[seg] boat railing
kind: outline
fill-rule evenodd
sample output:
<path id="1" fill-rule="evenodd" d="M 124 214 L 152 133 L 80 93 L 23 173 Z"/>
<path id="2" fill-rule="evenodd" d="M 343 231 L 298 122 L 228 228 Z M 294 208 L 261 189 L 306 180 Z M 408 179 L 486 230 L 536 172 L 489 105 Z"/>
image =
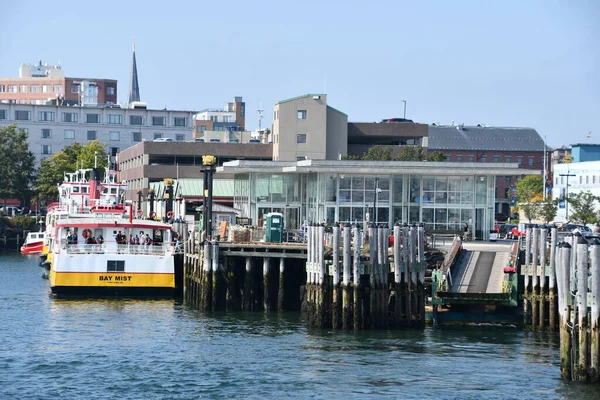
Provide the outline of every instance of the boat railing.
<path id="1" fill-rule="evenodd" d="M 171 255 L 175 253 L 175 246 L 171 244 L 160 243 L 156 242 L 152 244 L 118 244 L 114 242 L 105 242 L 101 244 L 83 244 L 85 243 L 67 244 L 63 242 L 60 244 L 60 248 L 68 254 L 112 254 L 135 255 L 163 256 L 167 255 Z"/>

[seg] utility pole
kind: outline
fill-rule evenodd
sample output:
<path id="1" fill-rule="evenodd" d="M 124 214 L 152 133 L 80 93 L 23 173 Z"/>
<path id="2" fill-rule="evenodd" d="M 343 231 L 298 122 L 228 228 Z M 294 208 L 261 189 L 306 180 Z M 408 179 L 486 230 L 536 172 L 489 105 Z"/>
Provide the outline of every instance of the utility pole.
<path id="1" fill-rule="evenodd" d="M 406 119 L 406 114 L 407 102 L 406 100 L 402 100 L 402 101 L 404 104 L 404 111 L 403 118 Z"/>
<path id="2" fill-rule="evenodd" d="M 547 197 L 547 190 L 546 186 L 547 174 L 547 169 L 546 142 L 546 135 L 544 135 L 544 139 L 543 158 L 543 200 L 546 201 Z"/>
<path id="3" fill-rule="evenodd" d="M 569 221 L 568 216 L 568 195 L 569 181 L 569 177 L 573 177 L 577 175 L 575 174 L 570 174 L 570 172 L 568 169 L 567 174 L 559 174 L 560 177 L 566 176 L 566 181 L 565 200 L 565 219 L 567 223 Z"/>

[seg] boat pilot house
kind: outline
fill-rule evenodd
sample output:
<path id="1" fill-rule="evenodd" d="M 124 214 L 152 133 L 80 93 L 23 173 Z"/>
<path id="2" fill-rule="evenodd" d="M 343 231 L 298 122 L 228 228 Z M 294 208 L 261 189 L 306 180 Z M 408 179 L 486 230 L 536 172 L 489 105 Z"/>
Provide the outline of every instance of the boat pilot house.
<path id="1" fill-rule="evenodd" d="M 396 223 L 424 223 L 428 231 L 459 231 L 467 222 L 476 238 L 487 240 L 494 223 L 496 177 L 528 175 L 536 172 L 517 168 L 517 163 L 475 163 L 376 161 L 327 161 L 305 160 L 293 162 L 273 162 L 238 160 L 222 164 L 216 172 L 234 174 L 234 207 L 242 211 L 242 217 L 248 217 L 260 224 L 268 213 L 275 212 L 283 214 L 285 229 L 297 229 L 305 223 L 348 224 L 385 223 L 391 226 Z"/>

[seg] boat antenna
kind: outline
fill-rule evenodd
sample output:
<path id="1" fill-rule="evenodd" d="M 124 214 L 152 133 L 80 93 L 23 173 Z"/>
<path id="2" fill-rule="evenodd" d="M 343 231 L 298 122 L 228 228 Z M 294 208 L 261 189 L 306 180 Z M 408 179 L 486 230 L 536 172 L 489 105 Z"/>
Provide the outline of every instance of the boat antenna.
<path id="1" fill-rule="evenodd" d="M 97 168 L 97 163 L 98 153 L 99 152 L 95 151 L 94 167 L 95 168 Z"/>

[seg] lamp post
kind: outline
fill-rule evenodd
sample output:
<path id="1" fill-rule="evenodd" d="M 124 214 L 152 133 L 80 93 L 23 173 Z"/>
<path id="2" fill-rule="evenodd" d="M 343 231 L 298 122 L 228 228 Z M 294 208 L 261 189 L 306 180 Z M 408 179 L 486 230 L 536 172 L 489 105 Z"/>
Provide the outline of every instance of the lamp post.
<path id="1" fill-rule="evenodd" d="M 566 176 L 566 180 L 565 199 L 565 219 L 567 223 L 568 221 L 568 193 L 569 181 L 569 177 L 573 176 L 573 177 L 577 175 L 573 174 L 570 174 L 570 172 L 568 169 L 567 174 L 559 174 L 560 177 Z"/>
<path id="2" fill-rule="evenodd" d="M 374 208 L 373 213 L 374 217 L 373 221 L 376 225 L 378 221 L 378 213 L 377 209 L 378 195 L 381 191 L 381 190 L 378 185 L 379 179 L 377 176 L 375 179 L 375 184 L 374 203 Z"/>
<path id="3" fill-rule="evenodd" d="M 402 100 L 402 101 L 404 104 L 404 112 L 403 116 L 404 114 L 403 118 L 406 119 L 406 112 L 407 102 L 406 100 Z"/>

